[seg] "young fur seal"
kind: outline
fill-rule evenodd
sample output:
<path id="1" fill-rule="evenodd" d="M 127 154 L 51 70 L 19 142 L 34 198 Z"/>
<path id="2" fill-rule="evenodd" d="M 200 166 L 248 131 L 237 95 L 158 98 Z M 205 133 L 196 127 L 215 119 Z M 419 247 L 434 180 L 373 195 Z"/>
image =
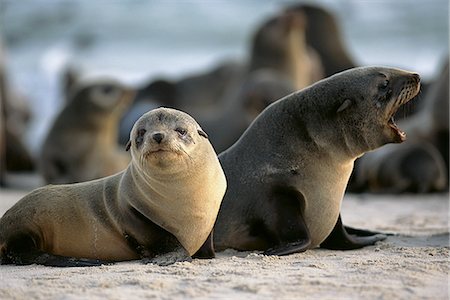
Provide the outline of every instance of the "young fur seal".
<path id="1" fill-rule="evenodd" d="M 173 109 L 159 108 L 144 114 L 135 124 L 131 132 L 128 148 L 131 152 L 132 159 L 126 170 L 112 176 L 88 182 L 64 185 L 50 185 L 35 190 L 23 198 L 4 214 L 0 221 L 0 254 L 2 264 L 17 264 L 22 265 L 35 263 L 51 266 L 90 266 L 108 262 L 145 258 L 152 262 L 166 264 L 188 259 L 202 246 L 203 253 L 213 254 L 211 233 L 226 186 L 226 180 L 216 154 L 207 137 L 195 120 L 187 114 Z"/>
<path id="2" fill-rule="evenodd" d="M 398 128 L 392 118 L 399 106 L 407 102 L 418 93 L 420 85 L 420 75 L 396 69 L 377 67 L 366 67 L 348 70 L 323 80 L 307 88 L 289 95 L 266 108 L 254 121 L 237 142 L 219 156 L 227 178 L 228 185 L 214 230 L 214 243 L 217 250 L 232 248 L 240 250 L 264 250 L 267 255 L 285 255 L 306 250 L 319 246 L 332 249 L 353 249 L 373 244 L 387 236 L 367 231 L 344 227 L 340 217 L 340 208 L 346 186 L 356 158 L 387 143 L 399 143 L 406 139 L 405 133 Z"/>
<path id="3" fill-rule="evenodd" d="M 41 152 L 40 170 L 47 183 L 57 184 L 82 182 L 112 175 L 125 169 L 130 161 L 130 156 L 124 151 L 118 147 L 118 128 L 120 119 L 133 100 L 134 92 L 115 81 L 108 80 L 94 81 L 76 88 L 71 98 L 55 120 L 44 142 Z"/>

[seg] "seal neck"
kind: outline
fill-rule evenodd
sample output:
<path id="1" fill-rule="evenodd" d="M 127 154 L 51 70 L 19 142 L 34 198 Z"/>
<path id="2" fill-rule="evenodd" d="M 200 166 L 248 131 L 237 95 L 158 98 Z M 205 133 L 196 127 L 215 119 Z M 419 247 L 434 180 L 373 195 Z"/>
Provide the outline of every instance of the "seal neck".
<path id="1" fill-rule="evenodd" d="M 310 148 L 319 153 L 331 154 L 334 159 L 347 162 L 352 161 L 359 157 L 368 150 L 364 146 L 367 142 L 362 134 L 355 139 L 354 131 L 359 131 L 355 128 L 349 128 L 335 117 L 336 112 L 333 109 L 334 105 L 324 101 L 327 97 L 320 98 L 315 96 L 314 91 L 303 90 L 301 94 L 291 96 L 282 100 L 286 103 L 277 107 L 282 107 L 283 111 L 276 114 L 283 117 L 277 122 L 282 123 L 284 127 L 289 126 L 296 129 L 287 134 L 294 134 L 296 139 L 300 138 L 305 142 L 310 144 Z M 316 86 L 315 89 L 323 87 Z"/>

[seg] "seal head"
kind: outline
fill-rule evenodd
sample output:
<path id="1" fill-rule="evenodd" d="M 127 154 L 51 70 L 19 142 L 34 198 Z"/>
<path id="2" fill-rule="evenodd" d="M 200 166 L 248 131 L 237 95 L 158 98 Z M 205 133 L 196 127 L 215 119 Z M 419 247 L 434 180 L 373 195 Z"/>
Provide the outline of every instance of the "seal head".
<path id="1" fill-rule="evenodd" d="M 336 145 L 343 147 L 351 156 L 359 157 L 364 153 L 375 149 L 387 143 L 401 143 L 406 139 L 406 135 L 395 122 L 394 115 L 400 106 L 412 99 L 420 90 L 420 78 L 418 74 L 397 69 L 377 67 L 364 67 L 342 72 L 322 81 L 307 93 L 313 92 L 313 97 L 317 108 L 323 116 L 318 118 L 329 125 L 332 123 L 342 134 L 342 142 L 336 141 Z M 329 138 L 337 140 L 332 136 L 318 132 L 324 127 L 323 123 L 312 124 L 317 131 L 319 143 L 329 143 Z M 315 96 L 319 94 L 323 94 L 319 99 Z M 332 131 L 326 130 L 327 134 Z"/>

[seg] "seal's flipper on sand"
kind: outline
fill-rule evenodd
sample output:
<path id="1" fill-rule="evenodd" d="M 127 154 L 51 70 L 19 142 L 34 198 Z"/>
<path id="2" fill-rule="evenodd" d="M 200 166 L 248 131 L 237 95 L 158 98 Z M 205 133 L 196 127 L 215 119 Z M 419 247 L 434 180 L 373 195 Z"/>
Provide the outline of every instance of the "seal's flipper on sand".
<path id="1" fill-rule="evenodd" d="M 211 231 L 211 232 L 207 239 L 200 249 L 192 256 L 193 258 L 206 259 L 210 259 L 215 258 L 215 252 L 213 244 L 213 231 Z"/>
<path id="2" fill-rule="evenodd" d="M 266 255 L 277 255 L 281 256 L 306 251 L 311 244 L 310 234 L 302 213 L 304 200 L 303 194 L 289 187 L 279 187 L 273 190 L 272 203 L 275 203 L 275 209 L 280 220 L 276 224 L 277 230 L 271 235 L 280 241 L 279 244 L 268 249 L 263 253 Z"/>
<path id="3" fill-rule="evenodd" d="M 388 235 L 348 227 L 349 233 L 345 227 L 342 222 L 340 214 L 338 220 L 333 230 L 330 234 L 325 241 L 320 244 L 321 248 L 336 250 L 349 250 L 361 248 L 366 246 L 373 245 L 377 242 L 386 239 Z"/>
<path id="4" fill-rule="evenodd" d="M 382 234 L 388 236 L 392 236 L 396 234 L 389 233 L 385 233 L 374 231 L 367 230 L 356 228 L 351 227 L 349 226 L 345 226 L 344 224 L 344 228 L 347 233 L 351 235 L 360 236 L 373 236 L 378 234 Z"/>
<path id="5" fill-rule="evenodd" d="M 24 235 L 15 239 L 9 243 L 8 248 L 3 250 L 0 260 L 0 264 L 30 265 L 35 264 L 54 267 L 83 267 L 98 266 L 112 263 L 95 259 L 76 258 L 50 254 L 36 248 L 32 237 Z"/>

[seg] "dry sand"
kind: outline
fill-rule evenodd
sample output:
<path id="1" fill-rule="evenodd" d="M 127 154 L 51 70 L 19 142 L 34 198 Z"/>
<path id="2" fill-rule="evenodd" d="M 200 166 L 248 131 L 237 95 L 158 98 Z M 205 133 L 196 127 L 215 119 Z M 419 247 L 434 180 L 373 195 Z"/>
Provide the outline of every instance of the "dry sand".
<path id="1" fill-rule="evenodd" d="M 376 245 L 359 250 L 345 251 L 336 251 L 317 249 L 298 254 L 282 257 L 269 257 L 256 253 L 228 250 L 217 254 L 217 258 L 212 260 L 195 260 L 191 263 L 179 263 L 166 267 L 142 264 L 138 261 L 119 263 L 114 265 L 88 268 L 53 268 L 34 265 L 28 266 L 0 266 L 0 299 L 141 299 L 154 298 L 161 299 L 212 298 L 235 299 L 284 299 L 291 298 L 314 299 L 449 299 L 449 230 L 448 226 L 449 206 L 448 194 L 421 196 L 410 195 L 398 196 L 346 195 L 341 213 L 345 224 L 356 227 L 399 233 Z M 11 190 L 0 190 L 0 216 L 25 193 Z"/>

